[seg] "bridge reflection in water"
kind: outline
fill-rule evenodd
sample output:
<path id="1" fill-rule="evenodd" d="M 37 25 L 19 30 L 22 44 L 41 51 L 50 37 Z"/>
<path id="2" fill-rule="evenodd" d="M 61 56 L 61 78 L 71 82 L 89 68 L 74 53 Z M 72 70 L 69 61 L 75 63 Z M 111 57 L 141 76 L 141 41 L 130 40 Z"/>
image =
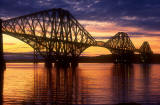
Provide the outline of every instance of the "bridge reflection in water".
<path id="1" fill-rule="evenodd" d="M 4 80 L 4 68 L 1 68 L 0 71 L 0 105 L 3 105 L 3 88 L 4 84 L 3 86 Z"/>
<path id="2" fill-rule="evenodd" d="M 39 104 L 46 105 L 44 104 L 63 105 L 67 105 L 78 104 L 82 105 L 103 104 L 114 105 L 118 103 L 134 102 L 139 103 L 146 105 L 159 102 L 160 95 L 159 88 L 160 90 L 159 71 L 156 69 L 160 68 L 160 65 L 153 65 L 150 67 L 147 65 L 142 65 L 136 64 L 132 65 L 116 64 L 107 64 L 103 63 L 99 64 L 98 63 L 94 64 L 90 64 L 80 63 L 79 68 L 66 68 L 68 69 L 60 68 L 54 68 L 50 69 L 46 68 L 40 64 L 36 65 L 33 69 L 31 65 L 30 71 L 27 67 L 25 71 L 23 64 L 13 64 L 18 66 L 13 66 L 6 68 L 9 69 L 5 71 L 4 82 L 4 86 L 3 95 L 1 93 L 1 96 L 5 104 L 29 104 L 34 105 Z M 18 85 L 21 81 L 28 82 Z M 14 69 L 16 69 L 17 74 L 13 74 Z M 18 77 L 15 82 L 14 79 L 11 79 L 13 77 Z M 24 77 L 25 74 L 29 74 L 27 75 L 31 77 Z M 30 80 L 25 81 L 25 78 L 30 78 Z M 9 91 L 12 89 L 17 91 Z M 12 80 L 8 80 L 8 77 Z M 15 67 L 20 67 L 18 69 Z M 3 81 L 2 84 L 3 87 Z M 32 81 L 33 78 L 33 83 Z"/>
<path id="3" fill-rule="evenodd" d="M 53 9 L 47 10 L 34 13 L 6 20 L 0 22 L 0 37 L 0 48 L 2 48 L 2 33 L 5 34 L 9 35 L 18 39 L 22 41 L 31 46 L 34 50 L 35 60 L 37 56 L 37 54 L 41 55 L 44 59 L 46 63 L 47 66 L 51 66 L 53 61 L 57 64 L 65 65 L 69 65 L 71 63 L 77 63 L 77 60 L 81 53 L 86 49 L 91 46 L 97 46 L 104 47 L 110 50 L 110 51 L 113 55 L 115 60 L 115 62 L 119 62 L 123 63 L 130 62 L 131 58 L 134 54 L 134 52 L 138 52 L 143 56 L 141 57 L 143 62 L 149 61 L 149 56 L 153 53 L 148 42 L 144 42 L 140 48 L 136 49 L 132 42 L 127 34 L 123 32 L 119 32 L 114 36 L 112 37 L 106 42 L 101 43 L 96 41 L 89 33 L 72 15 L 69 11 L 59 8 L 55 8 Z M 3 59 L 3 49 L 0 49 L 0 59 Z"/>

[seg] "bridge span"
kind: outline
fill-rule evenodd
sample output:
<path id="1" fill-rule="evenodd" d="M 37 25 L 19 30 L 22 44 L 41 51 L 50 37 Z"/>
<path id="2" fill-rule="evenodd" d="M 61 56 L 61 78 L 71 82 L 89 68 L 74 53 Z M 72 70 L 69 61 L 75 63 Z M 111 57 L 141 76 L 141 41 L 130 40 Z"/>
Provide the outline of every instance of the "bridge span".
<path id="1" fill-rule="evenodd" d="M 110 51 L 115 57 L 115 61 L 118 61 L 119 59 L 123 60 L 125 55 L 125 59 L 134 54 L 134 52 L 138 52 L 143 55 L 144 60 L 148 58 L 144 57 L 153 53 L 150 47 L 148 42 L 144 42 L 140 48 L 141 49 L 136 49 L 133 44 L 129 37 L 126 33 L 122 32 L 118 32 L 115 36 L 111 37 L 107 42 L 100 42 L 95 40 L 89 33 L 72 15 L 69 11 L 59 8 L 55 8 L 53 9 L 47 10 L 34 13 L 2 21 L 0 21 L 0 55 L 0 60 L 3 61 L 3 46 L 2 33 L 5 34 L 9 35 L 18 39 L 24 42 L 29 45 L 34 49 L 35 55 L 39 54 L 44 58 L 47 65 L 51 65 L 53 61 L 57 63 L 62 63 L 63 65 L 65 64 L 74 63 L 76 60 L 85 49 L 91 46 L 95 46 L 104 47 L 110 50 Z"/>

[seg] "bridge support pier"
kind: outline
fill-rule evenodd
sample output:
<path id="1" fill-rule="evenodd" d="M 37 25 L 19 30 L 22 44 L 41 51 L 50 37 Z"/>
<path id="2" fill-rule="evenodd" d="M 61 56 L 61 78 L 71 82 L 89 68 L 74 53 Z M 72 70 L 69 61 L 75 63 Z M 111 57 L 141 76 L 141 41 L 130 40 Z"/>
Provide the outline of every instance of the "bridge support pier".
<path id="1" fill-rule="evenodd" d="M 3 41 L 2 28 L 2 20 L 0 18 L 0 66 L 3 70 L 6 69 L 6 66 L 3 53 Z"/>
<path id="2" fill-rule="evenodd" d="M 127 53 L 113 54 L 114 63 L 132 63 L 133 59 L 132 59 L 134 55 L 134 53 L 133 52 L 129 52 Z"/>
<path id="3" fill-rule="evenodd" d="M 71 57 L 63 56 L 58 56 L 55 61 L 55 66 L 60 67 L 67 68 L 65 67 L 70 67 Z"/>
<path id="4" fill-rule="evenodd" d="M 52 62 L 50 61 L 45 60 L 45 67 L 50 68 L 52 68 Z"/>
<path id="5" fill-rule="evenodd" d="M 146 53 L 142 54 L 144 53 L 140 54 L 140 56 L 141 60 L 140 58 L 141 63 L 151 63 L 152 61 L 152 54 L 144 54 Z"/>
<path id="6" fill-rule="evenodd" d="M 63 57 L 62 55 L 61 57 L 59 56 L 55 61 L 55 67 L 63 67 L 61 68 L 73 67 L 74 68 L 78 66 L 78 57 L 73 57 L 67 56 L 69 57 L 65 56 Z"/>
<path id="7" fill-rule="evenodd" d="M 52 56 L 47 56 L 49 57 L 45 58 L 45 66 L 48 68 L 52 68 L 52 64 L 53 60 L 52 62 Z"/>
<path id="8" fill-rule="evenodd" d="M 79 57 L 74 57 L 76 58 L 73 58 L 71 62 L 71 66 L 74 68 L 78 66 Z"/>
<path id="9" fill-rule="evenodd" d="M 38 54 L 36 50 L 34 49 L 33 59 L 34 57 L 33 61 L 34 63 L 38 63 Z"/>
<path id="10" fill-rule="evenodd" d="M 78 58 L 76 57 L 71 58 L 73 57 L 59 56 L 58 55 L 55 59 L 53 56 L 49 56 L 45 58 L 45 66 L 48 68 L 52 68 L 52 64 L 54 61 L 54 66 L 56 67 L 60 67 L 65 68 L 72 66 L 70 67 L 77 67 L 78 65 Z M 53 57 L 54 59 L 55 60 L 52 59 Z"/>

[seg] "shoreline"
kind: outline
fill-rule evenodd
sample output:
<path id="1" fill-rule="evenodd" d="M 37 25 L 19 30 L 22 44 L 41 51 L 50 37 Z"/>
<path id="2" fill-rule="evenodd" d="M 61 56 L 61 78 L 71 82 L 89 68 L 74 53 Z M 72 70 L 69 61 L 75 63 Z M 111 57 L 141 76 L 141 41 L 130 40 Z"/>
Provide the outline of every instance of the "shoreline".
<path id="1" fill-rule="evenodd" d="M 77 60 L 77 62 L 82 63 L 114 63 L 114 60 L 111 54 L 107 55 L 95 56 L 89 57 L 91 56 L 80 56 Z M 6 56 L 5 55 L 5 59 L 6 63 L 34 63 L 33 55 L 30 54 L 26 56 L 22 55 L 20 57 L 16 54 L 17 55 L 12 54 L 14 55 Z M 152 64 L 160 64 L 160 54 L 155 54 L 153 55 L 152 56 L 152 57 L 149 63 Z M 131 58 L 131 63 L 140 64 L 142 63 L 143 65 L 143 62 L 141 62 L 141 56 L 137 54 L 136 56 L 136 53 L 132 59 Z M 44 61 L 40 56 L 37 60 L 37 62 L 43 63 Z"/>

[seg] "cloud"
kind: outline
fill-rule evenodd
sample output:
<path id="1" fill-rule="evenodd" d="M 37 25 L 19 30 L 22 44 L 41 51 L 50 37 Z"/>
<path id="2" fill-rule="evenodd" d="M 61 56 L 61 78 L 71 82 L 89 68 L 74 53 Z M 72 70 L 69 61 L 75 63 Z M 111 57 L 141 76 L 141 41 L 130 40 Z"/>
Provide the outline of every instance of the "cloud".
<path id="1" fill-rule="evenodd" d="M 122 17 L 121 18 L 121 19 L 128 20 L 137 20 L 137 17 L 135 16 L 132 17 L 126 16 Z"/>
<path id="2" fill-rule="evenodd" d="M 95 39 L 104 39 L 102 40 L 107 39 L 109 39 L 113 36 L 108 37 L 110 36 L 98 37 L 100 36 L 94 36 Z"/>
<path id="3" fill-rule="evenodd" d="M 160 1 L 158 0 L 22 0 L 1 0 L 0 3 L 0 17 L 4 18 L 5 17 L 12 17 L 19 16 L 34 12 L 52 8 L 63 8 L 69 10 L 74 17 L 79 20 L 95 21 L 108 22 L 114 22 L 117 26 L 122 27 L 132 27 L 139 28 L 150 31 L 156 31 L 160 30 L 160 15 L 159 11 L 160 5 Z"/>
<path id="4" fill-rule="evenodd" d="M 157 36 L 155 37 L 159 36 L 160 38 L 160 34 L 151 33 L 139 32 L 129 32 L 128 34 L 132 35 L 131 36 L 132 38 L 132 36 L 136 37 L 140 36 L 138 37 L 145 37 L 143 36 L 147 37 L 148 35 L 148 37 L 153 36 Z"/>

